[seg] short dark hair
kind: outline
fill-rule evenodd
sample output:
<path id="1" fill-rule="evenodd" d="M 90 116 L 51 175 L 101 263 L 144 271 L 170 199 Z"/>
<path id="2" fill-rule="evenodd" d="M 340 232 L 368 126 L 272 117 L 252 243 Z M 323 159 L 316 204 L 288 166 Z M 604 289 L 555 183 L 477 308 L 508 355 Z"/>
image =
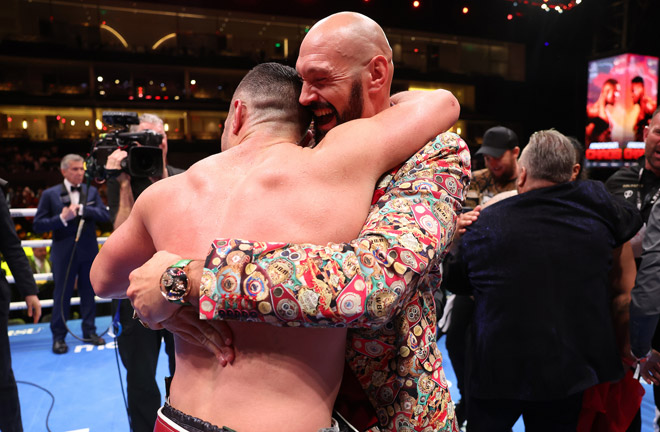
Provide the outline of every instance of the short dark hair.
<path id="1" fill-rule="evenodd" d="M 270 62 L 257 65 L 247 73 L 238 86 L 234 94 L 234 99 L 239 98 L 249 101 L 249 107 L 254 110 L 258 117 L 272 121 L 297 123 L 300 127 L 301 134 L 307 130 L 311 121 L 311 113 L 298 102 L 302 88 L 302 80 L 294 68 L 277 63 Z"/>
<path id="2" fill-rule="evenodd" d="M 603 87 L 605 87 L 605 85 L 610 84 L 610 85 L 615 86 L 619 84 L 617 79 L 612 78 L 610 78 L 604 82 Z"/>
<path id="3" fill-rule="evenodd" d="M 640 76 L 635 76 L 631 81 L 631 83 L 638 83 L 644 85 L 644 81 L 642 77 Z"/>

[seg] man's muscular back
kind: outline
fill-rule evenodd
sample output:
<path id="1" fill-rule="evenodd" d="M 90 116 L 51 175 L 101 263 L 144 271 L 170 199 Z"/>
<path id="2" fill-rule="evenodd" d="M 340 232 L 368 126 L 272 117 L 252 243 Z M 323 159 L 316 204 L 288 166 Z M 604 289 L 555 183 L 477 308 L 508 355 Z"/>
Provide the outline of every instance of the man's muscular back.
<path id="1" fill-rule="evenodd" d="M 241 145 L 197 163 L 184 174 L 163 180 L 147 190 L 133 209 L 140 216 L 156 250 L 165 250 L 184 256 L 204 257 L 208 250 L 208 239 L 223 236 L 251 239 L 321 243 L 349 241 L 357 236 L 366 218 L 376 179 L 367 179 L 365 173 L 340 173 L 312 151 L 287 142 L 271 146 Z M 300 431 L 314 431 L 327 426 L 342 373 L 346 334 L 344 329 L 285 328 L 251 323 L 231 322 L 236 359 L 232 366 L 224 367 L 205 350 L 177 339 L 177 371 L 171 387 L 171 403 L 175 408 L 218 425 L 226 425 L 240 431 L 264 430 L 275 424 L 287 425 L 287 430 L 295 430 L 289 422 L 295 418 Z M 245 416 L 245 409 L 250 406 L 269 415 Z M 167 196 L 174 197 L 171 204 L 164 206 L 161 201 Z"/>

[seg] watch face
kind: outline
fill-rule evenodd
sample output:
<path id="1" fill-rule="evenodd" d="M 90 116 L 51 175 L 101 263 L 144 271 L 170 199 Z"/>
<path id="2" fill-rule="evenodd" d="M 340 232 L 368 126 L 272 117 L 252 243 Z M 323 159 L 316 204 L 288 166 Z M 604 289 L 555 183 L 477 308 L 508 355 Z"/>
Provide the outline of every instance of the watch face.
<path id="1" fill-rule="evenodd" d="M 188 277 L 182 269 L 169 267 L 161 277 L 161 290 L 168 300 L 173 301 L 181 300 L 188 292 Z"/>

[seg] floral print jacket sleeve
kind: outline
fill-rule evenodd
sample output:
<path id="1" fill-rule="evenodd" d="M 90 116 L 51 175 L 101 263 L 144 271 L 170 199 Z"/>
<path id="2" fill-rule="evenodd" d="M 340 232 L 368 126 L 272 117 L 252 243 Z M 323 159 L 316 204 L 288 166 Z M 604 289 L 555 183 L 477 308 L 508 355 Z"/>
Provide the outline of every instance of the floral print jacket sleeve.
<path id="1" fill-rule="evenodd" d="M 409 430 L 453 430 L 455 423 L 440 353 L 436 344 L 436 313 L 432 290 L 439 285 L 436 270 L 453 236 L 457 217 L 469 185 L 470 171 L 470 155 L 465 142 L 455 134 L 445 132 L 429 143 L 393 174 L 385 176 L 378 185 L 370 213 L 358 239 L 348 243 L 322 246 L 306 244 L 268 243 L 216 238 L 207 257 L 200 296 L 200 315 L 208 319 L 231 319 L 266 322 L 278 325 L 329 326 L 348 326 L 347 360 L 377 411 L 382 430 L 398 431 Z"/>

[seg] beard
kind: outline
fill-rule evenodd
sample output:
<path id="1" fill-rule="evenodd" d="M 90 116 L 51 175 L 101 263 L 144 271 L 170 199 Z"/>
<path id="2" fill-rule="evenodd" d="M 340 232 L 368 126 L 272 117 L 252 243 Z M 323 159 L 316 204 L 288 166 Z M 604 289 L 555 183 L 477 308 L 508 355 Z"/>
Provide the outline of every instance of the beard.
<path id="1" fill-rule="evenodd" d="M 498 176 L 493 175 L 493 177 L 496 183 L 501 184 L 505 184 L 509 182 L 515 177 L 516 177 L 516 171 L 515 166 L 511 165 L 501 172 L 502 173 Z"/>
<path id="2" fill-rule="evenodd" d="M 361 118 L 364 106 L 364 102 L 362 92 L 363 87 L 360 81 L 356 79 L 352 82 L 347 109 L 343 113 L 338 113 L 335 107 L 329 104 L 324 104 L 323 106 L 331 109 L 338 125 L 355 119 Z M 314 137 L 317 144 L 322 140 L 328 131 L 321 130 L 314 126 Z M 313 110 L 322 106 L 319 104 L 315 104 L 310 106 Z M 313 123 L 317 123 L 315 119 Z"/>

